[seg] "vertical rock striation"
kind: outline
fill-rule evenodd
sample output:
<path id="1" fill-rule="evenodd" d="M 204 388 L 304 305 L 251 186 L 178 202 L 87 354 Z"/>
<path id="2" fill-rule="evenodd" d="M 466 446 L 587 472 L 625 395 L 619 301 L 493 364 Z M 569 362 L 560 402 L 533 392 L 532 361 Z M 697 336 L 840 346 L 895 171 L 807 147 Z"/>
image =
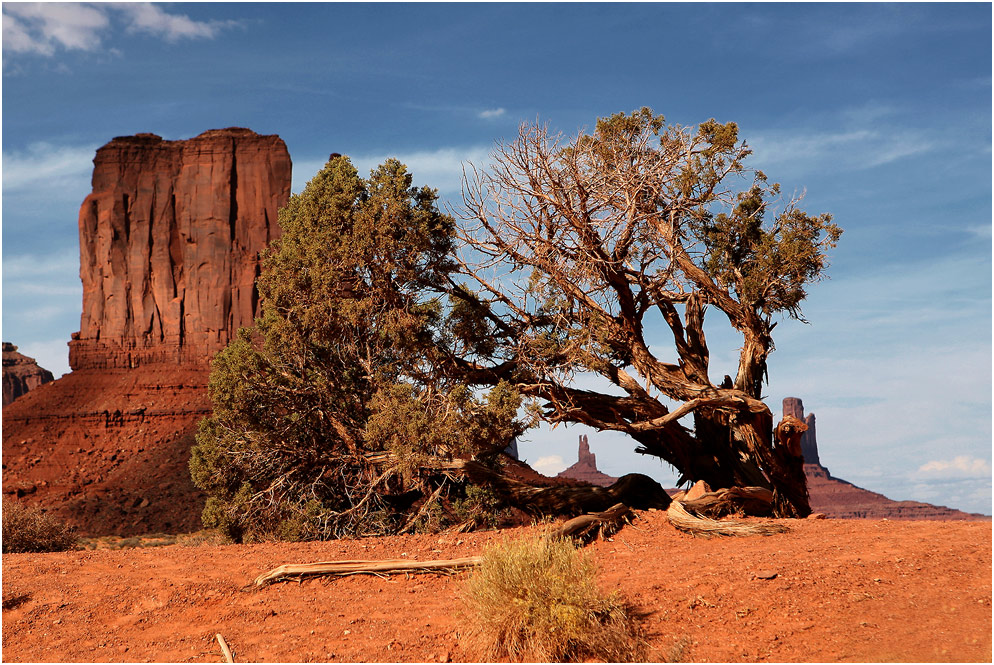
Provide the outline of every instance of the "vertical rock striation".
<path id="1" fill-rule="evenodd" d="M 20 354 L 17 350 L 18 346 L 6 342 L 2 344 L 2 403 L 4 407 L 29 391 L 54 380 L 53 373 L 37 365 L 34 359 Z"/>
<path id="2" fill-rule="evenodd" d="M 186 141 L 166 141 L 153 134 L 119 137 L 99 149 L 94 160 L 93 191 L 82 204 L 79 221 L 83 308 L 79 331 L 70 343 L 70 366 L 75 369 L 129 368 L 156 362 L 182 363 L 203 362 L 226 345 L 240 326 L 251 325 L 259 307 L 254 283 L 259 271 L 258 253 L 278 234 L 277 213 L 289 198 L 291 161 L 284 142 L 276 135 L 263 136 L 245 128 L 211 130 Z"/>

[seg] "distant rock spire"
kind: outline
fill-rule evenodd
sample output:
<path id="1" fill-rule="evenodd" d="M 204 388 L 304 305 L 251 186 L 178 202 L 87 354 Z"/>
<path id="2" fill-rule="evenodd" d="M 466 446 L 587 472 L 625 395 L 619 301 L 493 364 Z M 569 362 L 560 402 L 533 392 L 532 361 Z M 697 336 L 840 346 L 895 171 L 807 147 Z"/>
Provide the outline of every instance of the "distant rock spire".
<path id="1" fill-rule="evenodd" d="M 808 427 L 807 431 L 802 434 L 801 443 L 802 453 L 805 464 L 816 464 L 820 465 L 815 429 L 815 416 L 812 412 L 805 417 L 803 403 L 800 398 L 792 397 L 788 397 L 783 399 L 783 417 L 792 416 L 805 423 Z"/>
<path id="2" fill-rule="evenodd" d="M 587 482 L 598 486 L 609 486 L 618 480 L 599 471 L 596 466 L 596 456 L 590 450 L 588 439 L 586 435 L 579 435 L 578 462 L 558 474 L 559 477 L 566 477 Z"/>

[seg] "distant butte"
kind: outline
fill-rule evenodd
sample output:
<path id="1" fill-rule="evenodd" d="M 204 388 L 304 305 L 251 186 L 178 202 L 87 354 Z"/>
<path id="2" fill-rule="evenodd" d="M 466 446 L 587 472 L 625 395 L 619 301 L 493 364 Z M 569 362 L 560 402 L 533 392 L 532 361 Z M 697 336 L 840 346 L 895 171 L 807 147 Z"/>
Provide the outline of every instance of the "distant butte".
<path id="1" fill-rule="evenodd" d="M 579 440 L 578 459 L 576 463 L 559 473 L 557 477 L 573 479 L 604 487 L 610 486 L 619 479 L 608 475 L 597 470 L 595 454 L 590 451 L 587 435 L 580 435 Z"/>
<path id="2" fill-rule="evenodd" d="M 844 480 L 833 477 L 827 468 L 821 465 L 814 425 L 815 417 L 813 413 L 804 416 L 802 399 L 794 397 L 783 399 L 783 416 L 789 415 L 805 421 L 809 429 L 804 433 L 801 443 L 811 508 L 813 512 L 825 514 L 829 518 L 856 518 L 906 520 L 990 520 L 989 516 L 965 512 L 941 506 L 912 501 L 894 501 L 880 494 L 866 490 Z"/>
<path id="3" fill-rule="evenodd" d="M 29 391 L 54 380 L 54 376 L 50 371 L 39 366 L 34 359 L 17 352 L 18 347 L 5 341 L 2 345 L 2 382 L 3 386 L 2 403 L 4 407 Z"/>
<path id="4" fill-rule="evenodd" d="M 83 535 L 130 535 L 160 531 L 177 532 L 199 529 L 204 497 L 193 487 L 187 464 L 198 421 L 210 412 L 207 388 L 210 358 L 259 313 L 255 280 L 260 270 L 259 254 L 280 231 L 276 216 L 290 196 L 291 160 L 284 142 L 276 135 L 264 136 L 242 127 L 207 131 L 192 139 L 172 142 L 150 133 L 115 138 L 96 152 L 91 191 L 80 208 L 79 225 L 83 296 L 80 329 L 69 344 L 70 374 L 31 391 L 3 409 L 3 491 L 41 505 L 79 528 Z"/>

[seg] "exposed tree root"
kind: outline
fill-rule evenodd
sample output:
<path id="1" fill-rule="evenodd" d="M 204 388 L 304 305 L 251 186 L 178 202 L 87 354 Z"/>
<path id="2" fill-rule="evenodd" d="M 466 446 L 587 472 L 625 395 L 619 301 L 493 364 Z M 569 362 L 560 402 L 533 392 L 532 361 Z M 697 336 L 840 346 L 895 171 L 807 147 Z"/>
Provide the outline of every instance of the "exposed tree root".
<path id="1" fill-rule="evenodd" d="M 717 518 L 738 512 L 753 516 L 766 516 L 772 513 L 773 492 L 767 488 L 759 487 L 732 487 L 706 493 L 696 499 L 680 501 L 686 509 L 705 517 Z"/>

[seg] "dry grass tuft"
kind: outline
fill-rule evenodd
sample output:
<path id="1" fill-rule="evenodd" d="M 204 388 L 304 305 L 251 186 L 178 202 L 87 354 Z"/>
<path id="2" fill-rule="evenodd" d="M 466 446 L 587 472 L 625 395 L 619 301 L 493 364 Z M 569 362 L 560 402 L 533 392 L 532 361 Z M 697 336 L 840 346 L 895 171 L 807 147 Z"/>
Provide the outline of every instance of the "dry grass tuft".
<path id="1" fill-rule="evenodd" d="M 495 544 L 484 551 L 482 563 L 469 579 L 465 596 L 468 617 L 471 623 L 470 631 L 485 660 L 493 661 L 572 662 L 598 660 L 612 662 L 642 661 L 646 658 L 648 645 L 636 618 L 615 593 L 605 596 L 596 586 L 594 566 L 590 558 L 565 541 L 536 538 Z"/>
<path id="2" fill-rule="evenodd" d="M 64 551 L 74 549 L 78 542 L 73 528 L 40 511 L 36 508 L 27 506 L 12 500 L 4 500 L 2 506 L 2 553 L 19 553 Z"/>

